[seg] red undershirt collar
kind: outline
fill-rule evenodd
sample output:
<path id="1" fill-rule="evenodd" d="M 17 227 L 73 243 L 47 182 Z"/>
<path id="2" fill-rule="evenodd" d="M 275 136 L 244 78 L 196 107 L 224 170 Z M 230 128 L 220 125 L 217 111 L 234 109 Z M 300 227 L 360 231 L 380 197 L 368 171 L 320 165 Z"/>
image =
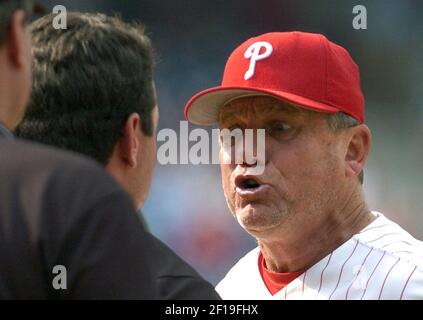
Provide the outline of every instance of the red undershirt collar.
<path id="1" fill-rule="evenodd" d="M 258 262 L 259 270 L 264 283 L 271 294 L 274 295 L 281 290 L 300 275 L 304 272 L 302 271 L 298 272 L 278 273 L 270 271 L 266 268 L 266 264 L 262 254 L 260 251 Z"/>

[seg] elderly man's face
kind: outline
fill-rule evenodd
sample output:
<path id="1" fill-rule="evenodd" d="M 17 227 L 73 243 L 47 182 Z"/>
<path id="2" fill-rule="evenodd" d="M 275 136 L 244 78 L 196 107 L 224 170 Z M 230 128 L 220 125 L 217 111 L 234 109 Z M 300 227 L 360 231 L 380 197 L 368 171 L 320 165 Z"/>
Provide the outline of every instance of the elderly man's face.
<path id="1" fill-rule="evenodd" d="M 336 204 L 336 196 L 344 182 L 345 172 L 343 165 L 345 148 L 341 139 L 329 129 L 325 114 L 297 108 L 270 97 L 258 96 L 240 98 L 221 108 L 219 115 L 219 129 L 265 129 L 265 169 L 263 174 L 256 176 L 249 176 L 248 165 L 236 164 L 221 164 L 222 182 L 226 198 L 230 209 L 240 224 L 250 233 L 255 236 L 271 235 L 273 231 L 285 229 L 277 228 L 290 219 L 290 226 L 310 223 Z M 222 147 L 220 154 L 221 163 L 227 155 Z"/>

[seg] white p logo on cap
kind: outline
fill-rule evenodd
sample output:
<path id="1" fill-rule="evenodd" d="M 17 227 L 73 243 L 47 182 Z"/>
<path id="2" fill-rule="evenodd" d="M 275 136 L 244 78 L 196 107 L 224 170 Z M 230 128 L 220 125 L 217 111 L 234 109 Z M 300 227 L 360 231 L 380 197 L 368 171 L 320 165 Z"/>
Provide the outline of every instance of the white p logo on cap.
<path id="1" fill-rule="evenodd" d="M 273 49 L 272 45 L 268 42 L 255 42 L 245 51 L 244 56 L 246 59 L 250 59 L 250 63 L 249 68 L 245 74 L 244 78 L 245 80 L 249 80 L 254 75 L 256 64 L 256 62 L 266 58 L 270 56 L 273 50 Z M 261 55 L 260 52 L 263 47 L 265 50 Z"/>

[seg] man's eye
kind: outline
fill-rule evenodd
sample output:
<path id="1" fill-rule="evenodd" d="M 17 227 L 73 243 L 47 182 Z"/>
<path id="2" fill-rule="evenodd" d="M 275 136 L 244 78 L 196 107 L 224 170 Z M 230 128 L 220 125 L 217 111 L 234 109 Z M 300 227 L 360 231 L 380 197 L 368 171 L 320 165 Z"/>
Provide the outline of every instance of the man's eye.
<path id="1" fill-rule="evenodd" d="M 230 127 L 227 129 L 231 132 L 234 132 L 234 130 L 238 129 L 242 131 L 242 128 L 240 126 L 236 125 Z"/>
<path id="2" fill-rule="evenodd" d="M 272 130 L 277 131 L 286 131 L 292 128 L 291 126 L 283 122 L 278 122 L 274 124 L 271 128 Z"/>

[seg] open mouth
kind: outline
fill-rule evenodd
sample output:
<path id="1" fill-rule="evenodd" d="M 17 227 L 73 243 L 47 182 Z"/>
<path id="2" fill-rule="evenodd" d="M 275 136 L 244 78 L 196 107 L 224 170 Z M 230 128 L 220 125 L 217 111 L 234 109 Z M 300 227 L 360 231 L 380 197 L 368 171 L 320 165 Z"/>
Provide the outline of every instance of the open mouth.
<path id="1" fill-rule="evenodd" d="M 250 191 L 258 188 L 262 185 L 255 179 L 250 177 L 240 177 L 236 179 L 235 182 L 236 187 L 242 190 L 246 190 Z"/>

